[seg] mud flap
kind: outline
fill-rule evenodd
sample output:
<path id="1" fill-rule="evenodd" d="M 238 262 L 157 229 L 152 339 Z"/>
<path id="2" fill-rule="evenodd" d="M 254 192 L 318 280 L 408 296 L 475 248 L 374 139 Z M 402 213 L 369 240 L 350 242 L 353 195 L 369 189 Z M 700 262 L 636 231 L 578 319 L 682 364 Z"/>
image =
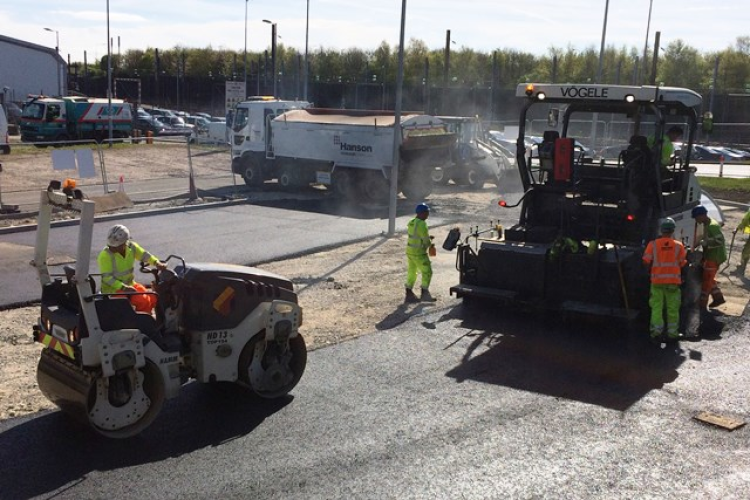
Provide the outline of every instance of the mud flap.
<path id="1" fill-rule="evenodd" d="M 680 332 L 681 330 L 686 338 L 694 338 L 699 336 L 700 328 L 700 299 L 703 270 L 700 260 L 697 262 L 691 262 L 690 256 L 688 262 L 683 271 L 683 279 L 680 316 L 681 320 Z"/>

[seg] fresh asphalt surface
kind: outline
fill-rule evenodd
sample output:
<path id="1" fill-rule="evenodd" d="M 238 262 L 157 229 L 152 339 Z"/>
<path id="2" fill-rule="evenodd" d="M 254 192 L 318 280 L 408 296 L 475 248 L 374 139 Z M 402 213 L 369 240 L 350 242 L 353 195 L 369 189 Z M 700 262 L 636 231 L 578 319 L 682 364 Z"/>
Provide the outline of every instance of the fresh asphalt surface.
<path id="1" fill-rule="evenodd" d="M 178 254 L 188 262 L 221 262 L 245 265 L 251 265 L 301 254 L 382 234 L 388 230 L 387 210 L 361 211 L 355 213 L 345 207 L 333 206 L 326 202 L 282 199 L 274 202 L 275 207 L 244 203 L 234 203 L 195 207 L 150 214 L 137 213 L 135 217 L 109 216 L 98 219 L 95 225 L 90 268 L 92 273 L 97 273 L 96 257 L 99 249 L 104 247 L 107 231 L 113 224 L 122 223 L 128 225 L 134 240 L 162 259 L 171 254 Z M 29 263 L 33 260 L 36 230 L 0 234 L 0 272 L 4 285 L 0 289 L 0 307 L 40 300 L 41 291 L 35 269 Z M 51 264 L 58 264 L 51 272 L 62 273 L 61 264 L 73 264 L 76 256 L 78 229 L 77 225 L 55 226 L 50 233 L 48 254 Z M 404 206 L 399 212 L 396 227 L 403 228 L 412 215 L 405 201 Z M 437 215 L 432 219 L 433 226 L 441 223 L 441 217 Z"/>
<path id="2" fill-rule="evenodd" d="M 191 498 L 335 499 L 638 498 L 746 499 L 750 486 L 750 449 L 747 426 L 731 432 L 694 421 L 697 412 L 708 411 L 742 420 L 749 414 L 750 360 L 746 319 L 726 326 L 719 316 L 706 339 L 660 350 L 634 342 L 608 324 L 541 319 L 491 307 L 477 309 L 418 307 L 403 324 L 400 307 L 375 326 L 371 335 L 309 353 L 307 372 L 290 396 L 280 401 L 260 401 L 233 387 L 189 384 L 177 399 L 169 401 L 155 423 L 140 436 L 123 442 L 104 439 L 55 411 L 0 422 L 0 499 L 51 498 Z M 388 224 L 380 215 L 356 218 L 335 216 L 330 210 L 299 211 L 242 204 L 123 220 L 146 246 L 161 256 L 180 252 L 188 261 L 261 262 L 289 252 L 379 234 Z M 56 257 L 75 256 L 75 228 L 53 229 Z M 0 243 L 21 248 L 33 247 L 34 232 L 0 235 Z M 115 218 L 97 223 L 93 241 L 101 241 Z M 4 274 L 1 293 L 24 277 Z M 38 295 L 38 284 L 34 276 L 31 289 Z M 2 273 L 13 271 L 3 263 Z"/>
<path id="3" fill-rule="evenodd" d="M 750 373 L 746 323 L 736 330 L 719 331 L 710 339 L 661 350 L 629 345 L 623 336 L 594 324 L 561 325 L 507 312 L 475 313 L 459 307 L 431 312 L 429 307 L 397 327 L 394 317 L 385 318 L 370 335 L 310 353 L 306 373 L 289 398 L 273 402 L 255 400 L 236 388 L 188 384 L 179 398 L 169 401 L 155 423 L 137 438 L 121 441 L 103 439 L 54 411 L 0 423 L 0 499 L 53 498 L 204 499 L 231 498 L 294 499 L 685 498 L 745 499 L 750 488 L 750 449 L 747 426 L 731 432 L 696 422 L 692 417 L 702 409 L 741 418 L 750 410 L 747 395 Z"/>

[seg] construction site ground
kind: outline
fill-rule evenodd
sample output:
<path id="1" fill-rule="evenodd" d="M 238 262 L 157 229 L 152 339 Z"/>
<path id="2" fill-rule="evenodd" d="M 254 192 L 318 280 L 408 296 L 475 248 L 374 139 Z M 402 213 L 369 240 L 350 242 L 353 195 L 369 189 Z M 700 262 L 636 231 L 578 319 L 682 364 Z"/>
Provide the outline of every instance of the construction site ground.
<path id="1" fill-rule="evenodd" d="M 403 304 L 403 284 L 405 269 L 403 228 L 398 228 L 399 232 L 394 238 L 380 237 L 292 259 L 264 264 L 263 269 L 285 275 L 295 282 L 304 311 L 303 334 L 310 349 L 317 349 L 362 335 L 388 329 L 425 313 L 439 311 L 462 313 L 460 301 L 450 296 L 448 291 L 458 280 L 455 264 L 455 253 L 440 249 L 433 261 L 434 275 L 431 289 L 437 297 L 437 303 Z M 36 365 L 41 347 L 31 340 L 32 325 L 37 321 L 38 305 L 0 311 L 0 420 L 29 414 L 54 407 L 37 389 L 35 377 Z M 491 210 L 500 196 L 497 188 L 488 184 L 483 190 L 475 191 L 452 185 L 438 188 L 428 201 L 436 214 L 443 211 L 461 215 L 459 226 L 464 232 L 472 225 L 484 226 L 497 217 Z M 742 315 L 746 305 L 749 280 L 731 275 L 739 260 L 739 254 L 747 236 L 738 234 L 729 266 L 720 274 L 719 281 L 728 301 L 715 312 L 724 318 L 727 328 L 731 328 L 732 318 Z M 185 169 L 171 161 L 175 154 L 166 148 L 162 158 L 150 156 L 146 166 L 122 153 L 121 166 L 112 154 L 106 167 L 114 179 L 126 171 L 128 180 L 158 176 L 186 176 Z M 50 168 L 45 156 L 34 154 L 16 163 L 9 157 L 3 157 L 4 173 L 3 181 L 17 188 L 24 183 L 43 186 L 50 176 Z M 733 229 L 746 210 L 745 199 L 734 199 L 734 203 L 722 205 L 726 219 L 724 231 L 729 245 Z M 213 175 L 228 168 L 208 161 L 194 166 L 197 175 Z M 136 204 L 136 209 L 148 209 L 183 203 L 184 199 L 165 202 Z M 432 228 L 439 247 L 453 223 Z M 17 217 L 1 221 L 3 225 L 29 223 L 34 217 Z M 518 189 L 510 183 L 508 189 Z M 421 327 L 417 320 L 415 328 Z"/>

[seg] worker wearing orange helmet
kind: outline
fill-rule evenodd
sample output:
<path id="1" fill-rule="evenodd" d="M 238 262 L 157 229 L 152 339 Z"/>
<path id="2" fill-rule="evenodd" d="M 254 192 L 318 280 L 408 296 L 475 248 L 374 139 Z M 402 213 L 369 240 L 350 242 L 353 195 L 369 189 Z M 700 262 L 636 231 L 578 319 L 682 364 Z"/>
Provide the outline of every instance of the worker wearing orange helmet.
<path id="1" fill-rule="evenodd" d="M 432 270 L 430 258 L 427 252 L 434 252 L 434 247 L 426 221 L 429 216 L 430 210 L 428 205 L 421 203 L 415 209 L 416 216 L 407 223 L 407 232 L 408 236 L 406 250 L 408 266 L 407 270 L 405 302 L 433 302 L 437 300 L 428 291 L 432 276 Z M 417 298 L 412 289 L 416 282 L 418 272 L 422 275 L 421 288 L 421 297 Z"/>
<path id="2" fill-rule="evenodd" d="M 126 226 L 118 224 L 110 228 L 107 237 L 107 245 L 99 254 L 97 260 L 102 277 L 101 282 L 102 293 L 113 294 L 120 292 L 146 292 L 145 286 L 135 281 L 134 266 L 136 259 L 143 263 L 155 266 L 159 269 L 164 269 L 168 266 L 156 257 L 145 250 L 137 243 L 130 239 L 130 232 Z M 137 311 L 150 313 L 156 305 L 157 300 L 155 295 L 144 293 L 137 293 L 129 296 L 132 305 Z"/>
<path id="3" fill-rule="evenodd" d="M 666 308 L 666 335 L 669 340 L 677 340 L 679 336 L 678 331 L 680 319 L 681 295 L 681 287 L 682 281 L 681 270 L 687 263 L 686 257 L 687 253 L 683 244 L 673 238 L 676 224 L 672 218 L 665 218 L 660 225 L 661 236 L 648 243 L 642 258 L 644 265 L 650 269 L 650 290 L 649 305 L 651 309 L 650 332 L 652 340 L 659 340 L 664 334 L 664 314 Z"/>

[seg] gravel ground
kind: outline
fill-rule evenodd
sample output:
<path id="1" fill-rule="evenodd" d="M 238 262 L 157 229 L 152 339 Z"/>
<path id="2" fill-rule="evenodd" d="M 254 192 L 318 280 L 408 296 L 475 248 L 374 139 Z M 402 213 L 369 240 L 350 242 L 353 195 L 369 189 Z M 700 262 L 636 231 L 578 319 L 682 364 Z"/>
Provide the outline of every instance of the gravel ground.
<path id="1" fill-rule="evenodd" d="M 392 238 L 379 238 L 298 258 L 265 264 L 262 268 L 287 276 L 295 282 L 304 314 L 303 334 L 311 350 L 340 342 L 378 330 L 388 329 L 427 312 L 450 308 L 459 303 L 447 294 L 449 287 L 457 283 L 458 277 L 455 268 L 455 252 L 440 251 L 433 260 L 434 274 L 432 289 L 438 300 L 435 304 L 404 305 L 402 295 L 405 264 L 403 252 L 405 240 L 403 234 Z M 38 306 L 0 311 L 0 400 L 0 420 L 35 412 L 52 407 L 36 387 L 35 373 L 40 347 L 31 341 L 31 331 L 38 314 Z M 429 200 L 435 211 L 455 214 L 462 222 L 462 231 L 470 225 L 484 225 L 499 215 L 488 210 L 499 197 L 496 189 L 488 187 L 479 191 L 467 191 L 452 185 L 438 190 Z M 182 175 L 184 170 L 177 169 L 165 158 L 174 155 L 174 150 L 165 147 L 159 154 L 165 157 L 162 164 L 157 157 L 151 160 L 164 167 L 134 168 L 126 155 L 122 155 L 122 165 L 112 156 L 106 162 L 111 173 L 129 169 L 129 178 Z M 740 316 L 747 301 L 747 281 L 723 273 L 720 282 L 729 300 L 719 311 L 731 316 Z M 49 174 L 49 165 L 37 164 L 27 157 L 23 162 L 23 176 L 41 185 L 47 185 L 42 179 Z M 745 211 L 740 208 L 728 208 L 725 235 L 731 240 L 731 231 Z M 20 175 L 21 165 L 3 158 L 4 165 L 17 165 L 10 170 L 3 169 L 11 177 Z M 442 242 L 450 227 L 433 228 L 436 242 Z M 210 175 L 212 167 L 207 163 L 196 168 L 204 175 Z M 735 248 L 729 270 L 733 270 L 739 258 L 739 248 Z M 377 279 L 373 280 L 373 269 L 378 269 Z"/>

